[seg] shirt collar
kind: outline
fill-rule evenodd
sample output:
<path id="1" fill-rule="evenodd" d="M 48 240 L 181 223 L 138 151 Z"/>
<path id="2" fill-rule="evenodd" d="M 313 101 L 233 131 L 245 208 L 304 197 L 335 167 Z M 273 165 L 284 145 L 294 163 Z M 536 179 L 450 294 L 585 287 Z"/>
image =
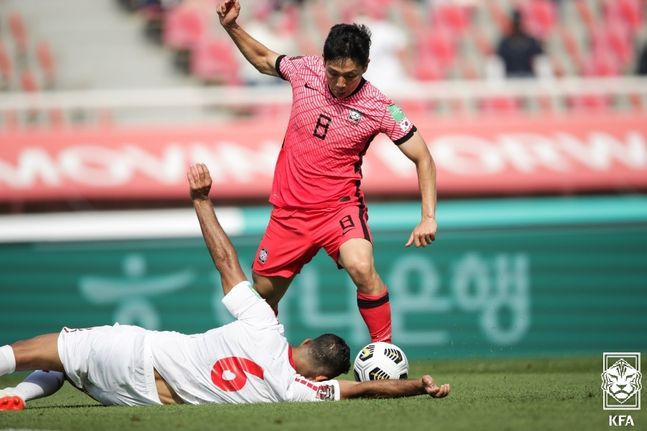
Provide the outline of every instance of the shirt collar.
<path id="1" fill-rule="evenodd" d="M 288 346 L 288 357 L 290 365 L 292 366 L 295 371 L 296 371 L 296 365 L 293 358 L 293 350 L 291 346 Z"/>

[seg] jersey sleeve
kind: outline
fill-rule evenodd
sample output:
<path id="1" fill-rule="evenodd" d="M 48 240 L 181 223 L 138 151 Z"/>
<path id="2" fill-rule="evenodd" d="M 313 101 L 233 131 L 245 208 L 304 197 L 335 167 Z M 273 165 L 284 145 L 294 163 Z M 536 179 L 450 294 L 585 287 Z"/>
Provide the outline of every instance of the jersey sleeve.
<path id="1" fill-rule="evenodd" d="M 267 327 L 277 325 L 278 321 L 272 309 L 259 295 L 253 288 L 250 282 L 246 280 L 234 286 L 223 298 L 222 302 L 230 313 L 238 320 L 258 327 Z"/>
<path id="2" fill-rule="evenodd" d="M 306 65 L 307 57 L 299 56 L 293 57 L 289 57 L 285 55 L 280 55 L 277 59 L 275 64 L 275 68 L 281 78 L 290 82 L 292 82 L 298 76 L 299 72 L 304 70 Z"/>
<path id="3" fill-rule="evenodd" d="M 385 105 L 385 111 L 381 127 L 381 131 L 387 135 L 396 145 L 400 145 L 412 137 L 414 133 L 417 129 L 407 117 L 399 106 L 392 103 Z"/>
<path id="4" fill-rule="evenodd" d="M 311 381 L 297 374 L 290 385 L 289 392 L 290 396 L 288 401 L 305 402 L 328 401 L 335 401 L 340 400 L 340 390 L 338 381 L 334 380 L 330 380 L 321 382 L 317 382 Z"/>

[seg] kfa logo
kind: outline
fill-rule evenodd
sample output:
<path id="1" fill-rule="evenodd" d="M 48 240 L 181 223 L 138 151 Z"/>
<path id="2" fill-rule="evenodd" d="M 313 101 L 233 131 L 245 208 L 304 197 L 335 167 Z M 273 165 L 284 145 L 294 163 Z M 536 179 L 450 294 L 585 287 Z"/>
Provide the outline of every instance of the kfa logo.
<path id="1" fill-rule="evenodd" d="M 602 381 L 601 387 L 603 391 L 603 410 L 640 410 L 641 385 L 640 358 L 640 352 L 614 352 L 614 353 L 603 353 L 603 371 L 601 375 Z M 634 426 L 634 421 L 631 415 L 609 415 L 609 426 Z"/>
<path id="2" fill-rule="evenodd" d="M 353 123 L 359 123 L 359 122 L 361 119 L 362 113 L 354 109 L 350 109 L 349 111 L 348 120 Z"/>
<path id="3" fill-rule="evenodd" d="M 634 426 L 634 422 L 632 416 L 630 415 L 609 415 L 609 426 Z"/>
<path id="4" fill-rule="evenodd" d="M 640 360 L 640 352 L 624 353 L 615 352 L 611 353 L 603 353 L 603 371 L 601 375 L 602 381 L 601 387 L 603 391 L 603 410 L 640 410 L 641 383 Z"/>
<path id="5" fill-rule="evenodd" d="M 259 263 L 263 264 L 266 263 L 268 256 L 268 251 L 264 248 L 262 248 L 259 253 L 258 258 Z"/>

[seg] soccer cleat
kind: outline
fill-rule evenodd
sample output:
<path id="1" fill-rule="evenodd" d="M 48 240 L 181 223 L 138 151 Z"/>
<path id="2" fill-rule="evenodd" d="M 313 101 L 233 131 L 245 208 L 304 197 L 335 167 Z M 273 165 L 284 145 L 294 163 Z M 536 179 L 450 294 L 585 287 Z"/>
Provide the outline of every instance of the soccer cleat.
<path id="1" fill-rule="evenodd" d="M 18 396 L 5 396 L 0 399 L 0 411 L 21 410 L 25 409 L 25 403 L 23 399 Z"/>

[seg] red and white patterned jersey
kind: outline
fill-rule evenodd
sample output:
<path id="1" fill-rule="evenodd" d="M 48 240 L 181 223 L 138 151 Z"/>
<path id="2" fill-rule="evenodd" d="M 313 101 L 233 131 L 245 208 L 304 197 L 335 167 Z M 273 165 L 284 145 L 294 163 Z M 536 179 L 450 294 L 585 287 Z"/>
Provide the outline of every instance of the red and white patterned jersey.
<path id="1" fill-rule="evenodd" d="M 331 93 L 326 82 L 324 62 L 321 57 L 293 57 L 279 56 L 276 62 L 276 70 L 282 78 L 289 81 L 292 87 L 293 99 L 290 118 L 283 144 L 276 165 L 270 202 L 277 207 L 308 209 L 325 209 L 360 201 L 364 198 L 359 188 L 362 176 L 361 167 L 363 157 L 371 142 L 377 134 L 384 133 L 395 143 L 399 145 L 409 139 L 415 131 L 415 127 L 406 117 L 400 108 L 371 84 L 363 79 L 354 93 L 343 99 L 335 98 Z"/>
<path id="2" fill-rule="evenodd" d="M 222 302 L 235 318 L 234 322 L 202 334 L 188 335 L 175 332 L 148 332 L 147 339 L 152 351 L 154 367 L 183 401 L 190 404 L 219 403 L 254 403 L 263 402 L 340 400 L 339 385 L 337 381 L 313 382 L 303 377 L 296 372 L 291 356 L 291 349 L 284 335 L 284 330 L 268 304 L 260 298 L 249 282 L 245 281 L 237 285 L 223 298 Z"/>

